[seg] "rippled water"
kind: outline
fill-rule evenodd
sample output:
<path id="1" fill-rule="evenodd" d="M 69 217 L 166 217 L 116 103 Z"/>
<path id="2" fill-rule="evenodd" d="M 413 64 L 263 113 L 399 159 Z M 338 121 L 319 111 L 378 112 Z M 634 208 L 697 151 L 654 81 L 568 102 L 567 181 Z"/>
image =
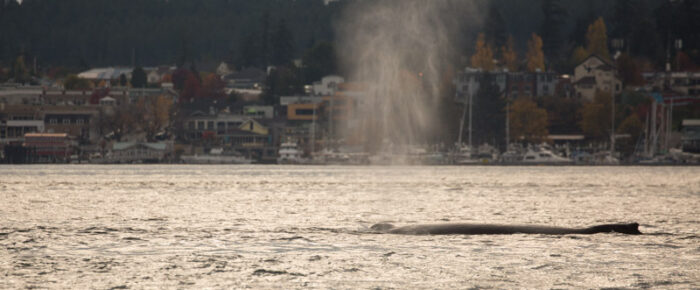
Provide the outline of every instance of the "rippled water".
<path id="1" fill-rule="evenodd" d="M 55 288 L 232 288 L 471 288 L 591 288 L 607 287 L 700 288 L 700 167 L 287 167 L 259 166 L 6 166 L 0 167 L 0 288 L 46 287 Z M 557 236 L 533 235 L 471 236 L 411 236 L 371 234 L 366 228 L 377 222 L 390 222 L 400 225 L 449 221 L 583 226 L 614 222 L 640 222 L 643 236 L 612 234 Z"/>

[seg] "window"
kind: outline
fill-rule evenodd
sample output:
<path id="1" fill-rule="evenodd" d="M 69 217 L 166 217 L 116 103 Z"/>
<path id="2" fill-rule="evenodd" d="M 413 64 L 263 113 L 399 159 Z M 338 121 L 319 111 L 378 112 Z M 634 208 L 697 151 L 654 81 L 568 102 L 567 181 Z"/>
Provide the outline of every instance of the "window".
<path id="1" fill-rule="evenodd" d="M 314 114 L 314 110 L 312 109 L 296 109 L 296 115 L 300 116 L 305 115 L 312 115 Z"/>
<path id="2" fill-rule="evenodd" d="M 207 129 L 209 130 L 213 130 L 214 128 L 214 122 L 212 121 L 208 121 L 207 124 Z"/>
<path id="3" fill-rule="evenodd" d="M 80 118 L 82 119 L 77 119 L 76 122 L 76 124 L 80 124 L 80 125 L 84 124 L 84 119 Z"/>
<path id="4" fill-rule="evenodd" d="M 69 118 L 64 118 L 63 120 L 62 118 L 62 123 L 68 125 L 66 124 L 70 124 L 71 123 Z"/>
<path id="5" fill-rule="evenodd" d="M 50 120 L 50 124 L 57 124 L 57 119 L 55 118 L 51 118 Z"/>
<path id="6" fill-rule="evenodd" d="M 206 129 L 205 128 L 205 124 L 204 121 L 198 121 L 197 125 L 197 129 L 202 130 Z"/>

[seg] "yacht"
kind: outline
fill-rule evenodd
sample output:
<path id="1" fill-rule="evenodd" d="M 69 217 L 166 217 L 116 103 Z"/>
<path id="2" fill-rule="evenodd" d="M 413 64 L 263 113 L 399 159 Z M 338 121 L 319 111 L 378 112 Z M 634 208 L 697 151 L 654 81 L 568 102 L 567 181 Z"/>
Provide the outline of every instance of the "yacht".
<path id="1" fill-rule="evenodd" d="M 237 152 L 224 152 L 224 148 L 212 148 L 208 154 L 198 155 L 181 156 L 181 160 L 185 163 L 190 164 L 251 164 L 252 160 L 243 156 Z"/>
<path id="2" fill-rule="evenodd" d="M 558 155 L 553 152 L 549 149 L 545 147 L 537 147 L 535 148 L 529 148 L 526 154 L 523 156 L 522 163 L 527 164 L 572 164 L 573 162 L 572 160 Z"/>
<path id="3" fill-rule="evenodd" d="M 305 159 L 301 157 L 302 153 L 298 148 L 297 142 L 288 141 L 281 144 L 278 153 L 279 157 L 277 159 L 277 164 L 305 164 L 309 162 Z"/>

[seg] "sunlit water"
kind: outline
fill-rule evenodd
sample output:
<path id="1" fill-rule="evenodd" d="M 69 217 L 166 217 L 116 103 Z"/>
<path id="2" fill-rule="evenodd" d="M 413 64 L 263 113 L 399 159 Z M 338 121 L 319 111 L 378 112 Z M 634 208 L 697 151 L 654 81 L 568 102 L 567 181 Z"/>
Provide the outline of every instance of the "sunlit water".
<path id="1" fill-rule="evenodd" d="M 700 280 L 700 167 L 311 167 L 241 166 L 4 166 L 0 168 L 0 288 L 48 287 L 53 288 L 247 288 L 472 288 L 597 288 L 602 287 L 651 288 L 699 288 Z M 386 221 L 401 225 L 442 222 L 474 222 L 585 226 L 602 223 L 638 221 L 645 236 L 610 234 L 560 236 L 530 235 L 463 236 L 412 236 L 372 234 L 366 229 L 373 224 Z"/>

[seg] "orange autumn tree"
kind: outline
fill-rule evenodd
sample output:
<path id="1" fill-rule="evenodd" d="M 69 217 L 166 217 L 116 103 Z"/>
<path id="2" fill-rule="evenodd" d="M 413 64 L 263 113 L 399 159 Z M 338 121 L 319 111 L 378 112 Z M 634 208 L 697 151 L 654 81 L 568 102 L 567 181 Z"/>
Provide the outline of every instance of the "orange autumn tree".
<path id="1" fill-rule="evenodd" d="M 546 110 L 539 108 L 535 102 L 526 97 L 521 97 L 513 102 L 510 109 L 510 136 L 512 140 L 519 140 L 525 143 L 529 143 L 534 144 L 544 142 L 548 137 L 549 133 L 547 128 L 548 126 L 548 118 Z"/>
<path id="2" fill-rule="evenodd" d="M 514 36 L 510 35 L 507 41 L 505 46 L 501 47 L 501 60 L 503 64 L 508 70 L 513 72 L 518 70 L 518 65 L 517 54 L 515 50 L 515 46 L 513 37 Z"/>
<path id="3" fill-rule="evenodd" d="M 491 47 L 485 40 L 485 35 L 482 33 L 480 33 L 477 39 L 475 48 L 475 52 L 471 58 L 471 66 L 475 68 L 479 68 L 486 71 L 491 71 L 495 69 L 495 66 L 493 61 L 494 57 L 493 51 Z"/>
<path id="4" fill-rule="evenodd" d="M 607 60 L 610 60 L 610 54 L 608 49 L 608 45 L 607 30 L 605 23 L 602 17 L 600 17 L 593 23 L 589 27 L 586 36 L 587 45 L 586 49 L 589 55 L 595 54 Z"/>
<path id="5" fill-rule="evenodd" d="M 528 50 L 526 55 L 527 61 L 527 70 L 531 72 L 541 71 L 545 71 L 545 58 L 543 50 L 542 51 L 543 43 L 542 39 L 538 34 L 533 33 L 531 38 L 528 42 Z"/>

